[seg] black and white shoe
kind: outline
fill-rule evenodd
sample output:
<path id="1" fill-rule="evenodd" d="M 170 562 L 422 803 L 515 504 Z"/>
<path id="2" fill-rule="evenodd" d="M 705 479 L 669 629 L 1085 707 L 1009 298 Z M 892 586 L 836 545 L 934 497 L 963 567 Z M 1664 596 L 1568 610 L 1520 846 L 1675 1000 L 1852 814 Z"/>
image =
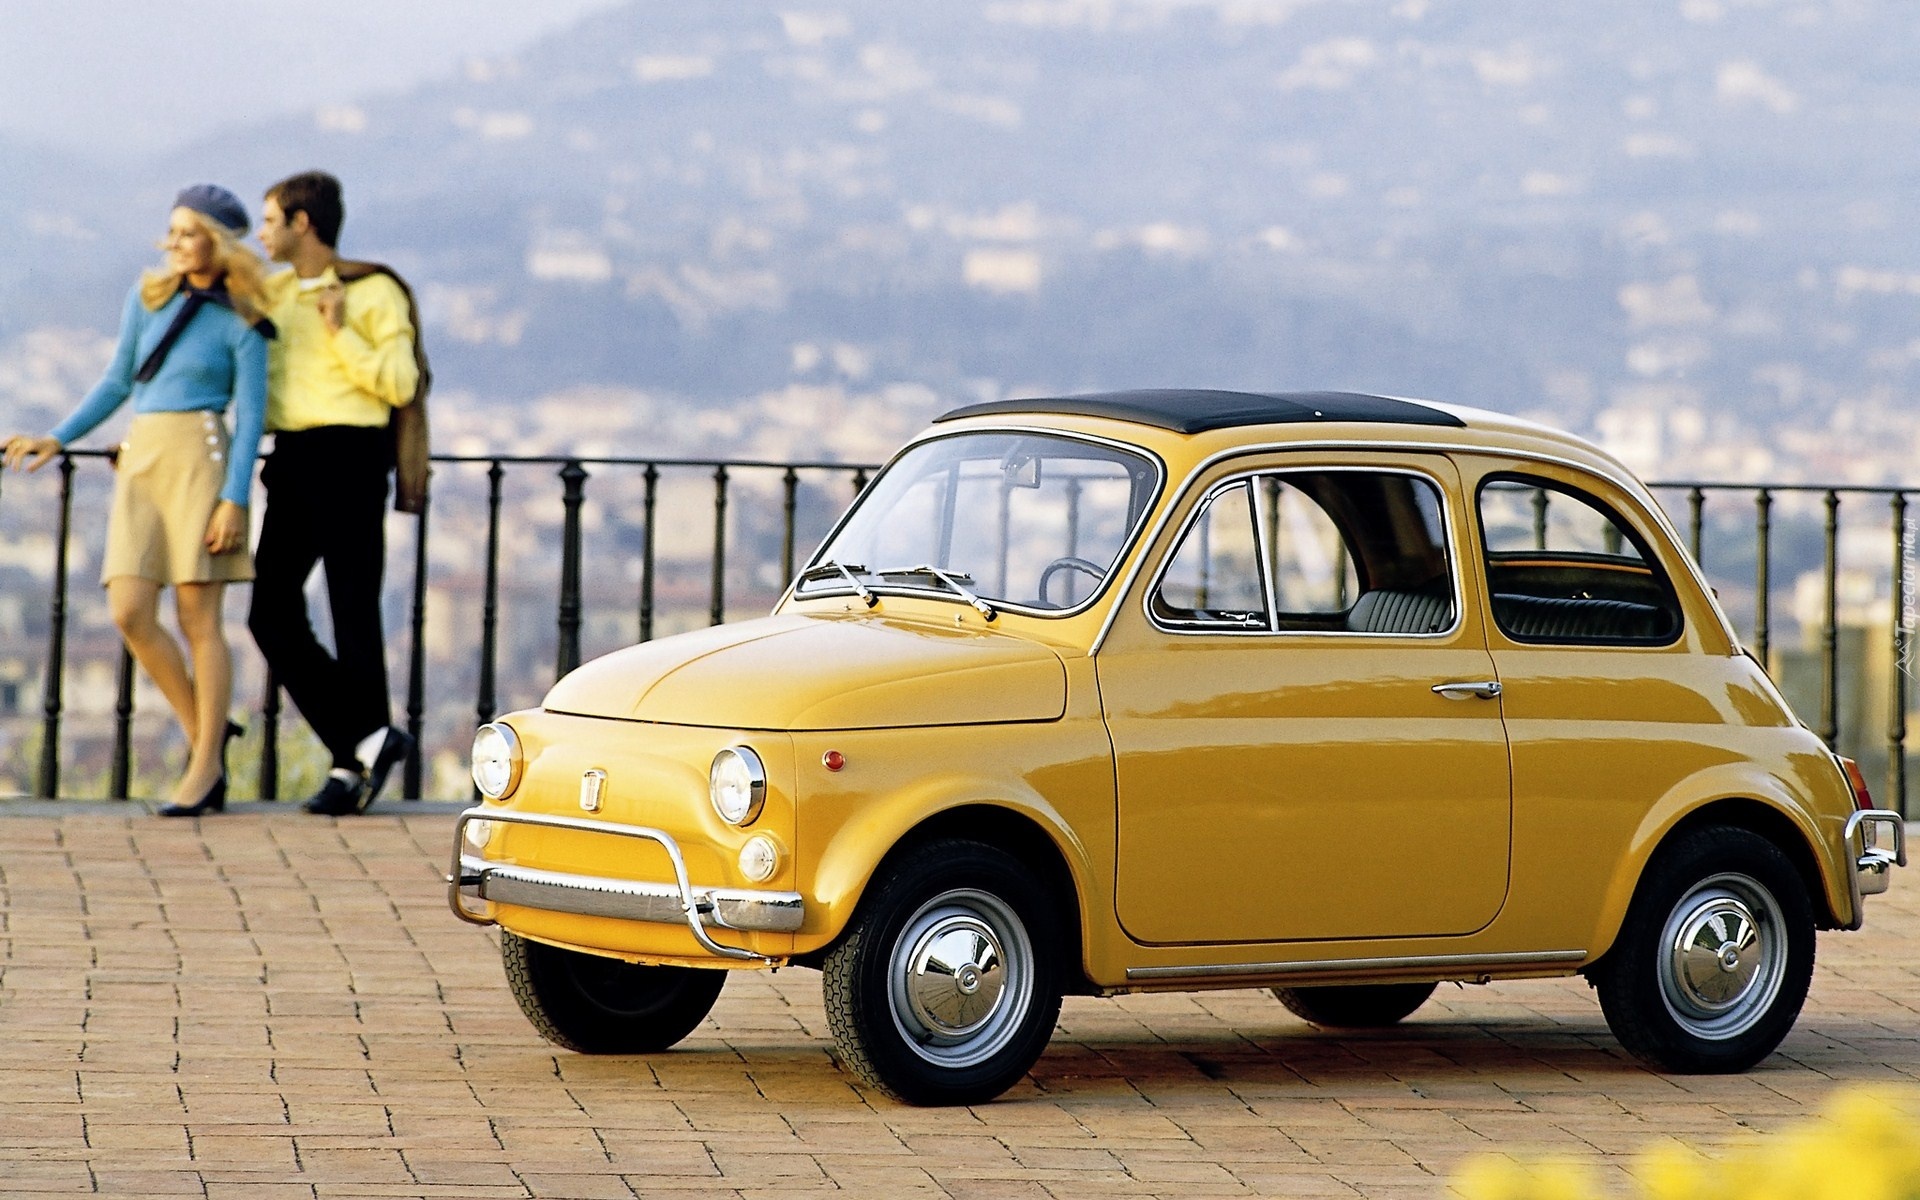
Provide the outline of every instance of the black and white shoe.
<path id="1" fill-rule="evenodd" d="M 330 772 L 320 789 L 302 805 L 305 811 L 311 814 L 337 816 L 358 814 L 363 810 L 366 787 L 364 778 L 342 769 L 336 769 Z"/>
<path id="2" fill-rule="evenodd" d="M 405 759 L 413 746 L 413 738 L 403 730 L 391 726 L 373 731 L 356 746 L 356 757 L 365 770 L 366 790 L 361 805 L 362 810 L 372 803 L 382 789 L 393 768 Z"/>

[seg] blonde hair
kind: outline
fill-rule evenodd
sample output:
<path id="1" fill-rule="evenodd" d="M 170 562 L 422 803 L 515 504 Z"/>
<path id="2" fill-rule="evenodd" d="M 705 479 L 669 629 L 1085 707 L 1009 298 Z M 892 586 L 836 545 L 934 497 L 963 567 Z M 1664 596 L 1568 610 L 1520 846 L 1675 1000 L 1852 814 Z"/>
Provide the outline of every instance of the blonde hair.
<path id="1" fill-rule="evenodd" d="M 212 270 L 221 277 L 236 313 L 250 323 L 259 319 L 266 310 L 264 290 L 266 267 L 261 258 L 241 242 L 236 234 L 220 223 L 195 210 L 187 210 L 194 221 L 213 241 Z M 150 311 L 158 310 L 175 295 L 183 282 L 180 274 L 163 265 L 143 272 L 140 282 L 140 294 L 143 305 Z"/>

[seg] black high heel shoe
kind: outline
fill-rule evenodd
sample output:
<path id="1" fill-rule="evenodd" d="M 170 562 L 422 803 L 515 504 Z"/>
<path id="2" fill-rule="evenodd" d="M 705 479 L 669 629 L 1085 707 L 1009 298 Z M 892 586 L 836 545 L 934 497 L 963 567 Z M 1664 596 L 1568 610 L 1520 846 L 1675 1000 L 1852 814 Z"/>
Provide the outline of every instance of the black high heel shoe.
<path id="1" fill-rule="evenodd" d="M 229 718 L 226 724 L 224 735 L 221 747 L 222 763 L 222 776 L 229 774 L 227 755 L 232 742 L 236 739 L 244 736 L 245 731 L 244 727 Z"/>
<path id="2" fill-rule="evenodd" d="M 200 801 L 191 805 L 169 803 L 156 810 L 156 815 L 163 817 L 196 817 L 215 812 L 224 812 L 228 782 L 224 772 L 214 783 Z"/>

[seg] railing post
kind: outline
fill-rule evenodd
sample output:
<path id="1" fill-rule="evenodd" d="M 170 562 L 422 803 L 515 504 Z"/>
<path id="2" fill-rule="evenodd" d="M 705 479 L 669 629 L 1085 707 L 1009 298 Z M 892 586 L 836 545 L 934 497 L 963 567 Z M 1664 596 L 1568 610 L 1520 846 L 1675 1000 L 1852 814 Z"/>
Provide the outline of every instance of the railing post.
<path id="1" fill-rule="evenodd" d="M 278 800 L 279 767 L 277 742 L 281 705 L 281 691 L 273 672 L 269 669 L 266 675 L 262 703 L 262 739 L 258 778 L 259 799 L 266 801 Z"/>
<path id="2" fill-rule="evenodd" d="M 725 464 L 716 467 L 713 477 L 715 486 L 714 505 L 714 537 L 710 592 L 710 625 L 720 625 L 724 619 L 724 591 L 728 474 Z"/>
<path id="3" fill-rule="evenodd" d="M 475 725 L 485 725 L 491 721 L 496 711 L 497 628 L 498 614 L 498 577 L 503 468 L 501 461 L 497 458 L 490 461 L 488 470 L 487 537 L 484 574 L 481 642 Z M 472 798 L 478 803 L 480 796 L 477 784 L 472 789 Z"/>
<path id="4" fill-rule="evenodd" d="M 478 726 L 490 723 L 496 711 L 497 630 L 498 614 L 498 579 L 503 468 L 499 459 L 490 461 L 488 473 L 488 520 L 483 592 L 481 651 L 476 712 Z"/>
<path id="5" fill-rule="evenodd" d="M 1704 492 L 1701 487 L 1695 486 L 1690 489 L 1688 499 L 1690 521 L 1689 526 L 1689 549 L 1696 566 L 1701 566 L 1701 546 L 1703 519 Z"/>
<path id="6" fill-rule="evenodd" d="M 795 571 L 795 548 L 798 475 L 795 467 L 787 466 L 783 476 L 783 531 L 782 550 L 783 586 L 792 582 Z"/>
<path id="7" fill-rule="evenodd" d="M 1533 531 L 1536 550 L 1544 550 L 1547 545 L 1548 494 L 1544 488 L 1536 488 L 1532 499 L 1533 517 Z"/>
<path id="8" fill-rule="evenodd" d="M 1757 538 L 1756 561 L 1755 647 L 1762 670 L 1771 673 L 1770 652 L 1770 542 L 1772 495 L 1770 490 L 1763 487 L 1756 494 L 1756 532 Z"/>
<path id="9" fill-rule="evenodd" d="M 1823 667 L 1821 705 L 1821 736 L 1830 748 L 1837 748 L 1840 731 L 1838 703 L 1837 542 L 1840 497 L 1836 490 L 1830 489 L 1825 492 L 1826 515 L 1824 545 L 1824 618 L 1822 663 Z"/>
<path id="10" fill-rule="evenodd" d="M 655 517 L 659 471 L 656 463 L 648 462 L 644 472 L 643 521 L 644 521 L 639 609 L 639 642 L 646 642 L 652 640 L 654 619 L 656 536 Z"/>
<path id="11" fill-rule="evenodd" d="M 51 799 L 57 795 L 60 770 L 59 738 L 62 709 L 68 575 L 68 546 L 71 530 L 74 463 L 71 455 L 62 453 L 59 467 L 61 481 L 55 562 L 54 591 L 50 611 L 50 636 L 43 688 L 42 744 L 35 793 L 36 798 Z"/>
<path id="12" fill-rule="evenodd" d="M 423 497 L 416 524 L 414 574 L 410 628 L 410 650 L 407 713 L 408 732 L 412 740 L 404 766 L 402 799 L 419 801 L 422 790 L 422 749 L 425 671 L 424 629 L 428 568 L 428 544 L 430 497 Z"/>
<path id="13" fill-rule="evenodd" d="M 1906 737 L 1907 673 L 1911 666 L 1909 639 L 1913 600 L 1909 575 L 1913 558 L 1909 544 L 1905 494 L 1896 490 L 1890 500 L 1893 541 L 1892 612 L 1892 669 L 1890 673 L 1887 786 L 1889 802 L 1904 817 L 1906 813 L 1905 741 Z"/>
<path id="14" fill-rule="evenodd" d="M 556 679 L 564 676 L 578 666 L 580 659 L 581 592 L 580 569 L 580 511 L 587 472 L 578 460 L 568 459 L 558 474 L 563 483 L 564 515 L 558 625 L 559 641 L 556 666 Z"/>
<path id="15" fill-rule="evenodd" d="M 995 595 L 1007 596 L 1010 567 L 1011 533 L 1011 485 L 1003 479 L 998 491 L 998 501 L 996 523 L 996 553 L 997 567 L 995 579 Z"/>
<path id="16" fill-rule="evenodd" d="M 1081 510 L 1081 495 L 1084 483 L 1078 478 L 1069 478 L 1065 484 L 1066 514 L 1066 535 L 1065 554 L 1070 557 L 1077 557 L 1079 550 L 1079 529 Z M 1077 592 L 1077 586 L 1071 590 Z"/>
<path id="17" fill-rule="evenodd" d="M 130 650 L 123 645 L 118 668 L 117 690 L 115 708 L 115 725 L 109 798 L 124 801 L 129 798 L 131 779 L 131 721 L 134 710 L 134 663 Z"/>
<path id="18" fill-rule="evenodd" d="M 868 481 L 867 473 L 865 467 L 856 467 L 853 473 L 852 482 L 853 499 L 857 500 L 864 489 Z"/>

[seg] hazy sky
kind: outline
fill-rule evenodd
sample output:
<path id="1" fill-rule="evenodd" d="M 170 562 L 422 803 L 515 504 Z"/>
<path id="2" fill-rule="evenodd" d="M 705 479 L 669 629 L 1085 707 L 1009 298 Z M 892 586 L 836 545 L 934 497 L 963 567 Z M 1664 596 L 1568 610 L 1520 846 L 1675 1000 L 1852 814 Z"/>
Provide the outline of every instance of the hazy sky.
<path id="1" fill-rule="evenodd" d="M 616 6 L 621 0 L 323 0 L 317 3 L 247 3 L 234 0 L 0 0 L 0 134 L 91 157 L 109 157 L 168 149 L 230 125 L 412 85 L 448 73 L 469 57 L 506 53 L 589 12 Z"/>

